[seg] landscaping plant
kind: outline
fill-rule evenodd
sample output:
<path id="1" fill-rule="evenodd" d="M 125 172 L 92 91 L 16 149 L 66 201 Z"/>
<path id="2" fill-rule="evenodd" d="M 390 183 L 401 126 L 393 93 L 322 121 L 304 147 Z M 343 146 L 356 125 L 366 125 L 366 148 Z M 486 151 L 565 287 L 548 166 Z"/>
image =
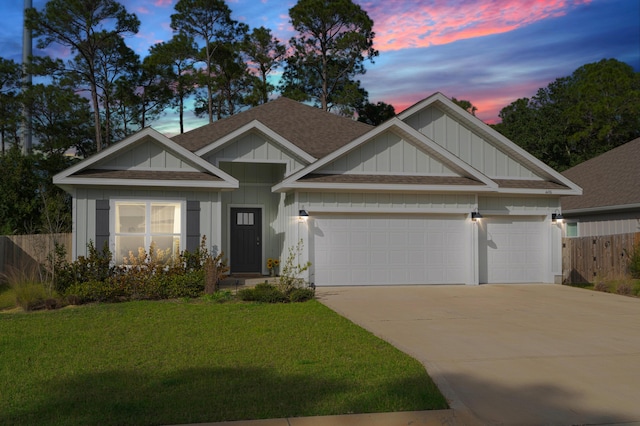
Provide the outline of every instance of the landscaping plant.
<path id="1" fill-rule="evenodd" d="M 281 272 L 277 282 L 277 287 L 283 294 L 288 295 L 293 290 L 297 288 L 304 287 L 309 283 L 300 276 L 311 266 L 311 262 L 308 261 L 302 265 L 296 261 L 300 258 L 303 252 L 303 242 L 301 238 L 295 247 L 289 247 L 288 255 L 281 268 Z"/>
<path id="2" fill-rule="evenodd" d="M 636 279 L 640 279 L 640 242 L 634 246 L 633 252 L 629 256 L 629 253 L 626 253 L 629 258 L 629 271 L 632 277 Z"/>

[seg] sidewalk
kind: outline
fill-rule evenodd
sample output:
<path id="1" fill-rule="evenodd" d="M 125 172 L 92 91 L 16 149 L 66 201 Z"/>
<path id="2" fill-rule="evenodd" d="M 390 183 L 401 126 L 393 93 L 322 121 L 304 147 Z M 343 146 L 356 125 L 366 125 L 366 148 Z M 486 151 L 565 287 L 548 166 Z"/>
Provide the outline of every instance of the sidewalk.
<path id="1" fill-rule="evenodd" d="M 188 425 L 183 426 L 403 426 L 407 425 L 416 426 L 467 425 L 474 425 L 479 424 L 461 413 L 450 409 L 451 410 L 439 410 L 406 412 L 359 414 L 328 416 L 305 417 L 224 422 Z"/>

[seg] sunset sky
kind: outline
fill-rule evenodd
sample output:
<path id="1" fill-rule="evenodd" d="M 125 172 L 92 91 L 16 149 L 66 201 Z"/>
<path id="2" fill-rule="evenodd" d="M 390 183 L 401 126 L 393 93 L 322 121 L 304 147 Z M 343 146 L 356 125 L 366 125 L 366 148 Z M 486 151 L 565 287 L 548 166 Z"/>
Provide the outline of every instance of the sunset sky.
<path id="1" fill-rule="evenodd" d="M 580 66 L 607 58 L 614 58 L 627 63 L 640 72 L 640 0 L 433 0 L 429 1 L 373 0 L 356 0 L 374 21 L 375 46 L 380 53 L 361 80 L 372 102 L 382 101 L 393 105 L 397 112 L 438 91 L 449 97 L 469 100 L 478 108 L 477 117 L 489 123 L 499 122 L 499 110 L 521 97 L 530 97 L 557 78 L 567 76 Z M 127 39 L 127 43 L 141 56 L 145 56 L 150 45 L 171 39 L 170 17 L 176 0 L 121 0 L 129 12 L 136 13 L 142 23 L 139 34 Z M 284 43 L 294 34 L 289 22 L 288 11 L 296 1 L 258 0 L 227 0 L 233 18 L 253 27 L 266 26 Z M 22 0 L 5 0 L 0 7 L 0 56 L 21 62 Z M 152 125 L 166 134 L 176 134 L 177 118 L 170 114 Z M 204 124 L 188 112 L 188 129 Z M 45 0 L 32 0 L 34 8 L 43 9 Z M 53 56 L 66 53 L 59 48 L 50 48 Z"/>

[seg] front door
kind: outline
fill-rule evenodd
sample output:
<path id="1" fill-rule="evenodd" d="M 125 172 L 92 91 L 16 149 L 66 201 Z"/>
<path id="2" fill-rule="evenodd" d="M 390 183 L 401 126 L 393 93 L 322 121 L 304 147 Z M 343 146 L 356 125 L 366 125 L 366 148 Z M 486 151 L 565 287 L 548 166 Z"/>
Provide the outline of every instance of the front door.
<path id="1" fill-rule="evenodd" d="M 262 270 L 262 229 L 261 208 L 231 208 L 230 221 L 231 219 L 230 235 L 231 239 L 230 244 L 230 261 L 232 273 L 260 273 Z"/>

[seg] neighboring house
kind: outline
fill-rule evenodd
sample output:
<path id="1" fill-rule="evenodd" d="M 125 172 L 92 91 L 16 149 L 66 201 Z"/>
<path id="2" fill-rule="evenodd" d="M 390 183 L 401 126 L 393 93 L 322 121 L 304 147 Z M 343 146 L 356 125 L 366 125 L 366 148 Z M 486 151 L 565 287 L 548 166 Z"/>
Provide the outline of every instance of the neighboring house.
<path id="1" fill-rule="evenodd" d="M 203 235 L 213 251 L 223 250 L 233 273 L 267 273 L 266 258 L 286 258 L 290 248 L 302 240 L 304 249 L 299 262 L 312 261 L 308 279 L 318 285 L 352 285 L 556 282 L 561 275 L 561 227 L 550 219 L 560 208 L 560 196 L 582 193 L 579 187 L 437 92 L 376 128 L 284 98 L 279 99 L 169 139 L 149 127 L 56 175 L 53 182 L 73 194 L 74 257 L 87 254 L 87 243 L 108 244 L 118 263 L 127 253 L 154 242 L 158 248 L 168 250 L 195 249 Z M 478 211 L 483 219 L 472 219 Z"/>
<path id="2" fill-rule="evenodd" d="M 582 186 L 584 193 L 580 196 L 562 197 L 561 202 L 567 237 L 579 237 L 608 235 L 640 232 L 640 138 L 631 141 L 565 171 L 561 174 Z"/>

